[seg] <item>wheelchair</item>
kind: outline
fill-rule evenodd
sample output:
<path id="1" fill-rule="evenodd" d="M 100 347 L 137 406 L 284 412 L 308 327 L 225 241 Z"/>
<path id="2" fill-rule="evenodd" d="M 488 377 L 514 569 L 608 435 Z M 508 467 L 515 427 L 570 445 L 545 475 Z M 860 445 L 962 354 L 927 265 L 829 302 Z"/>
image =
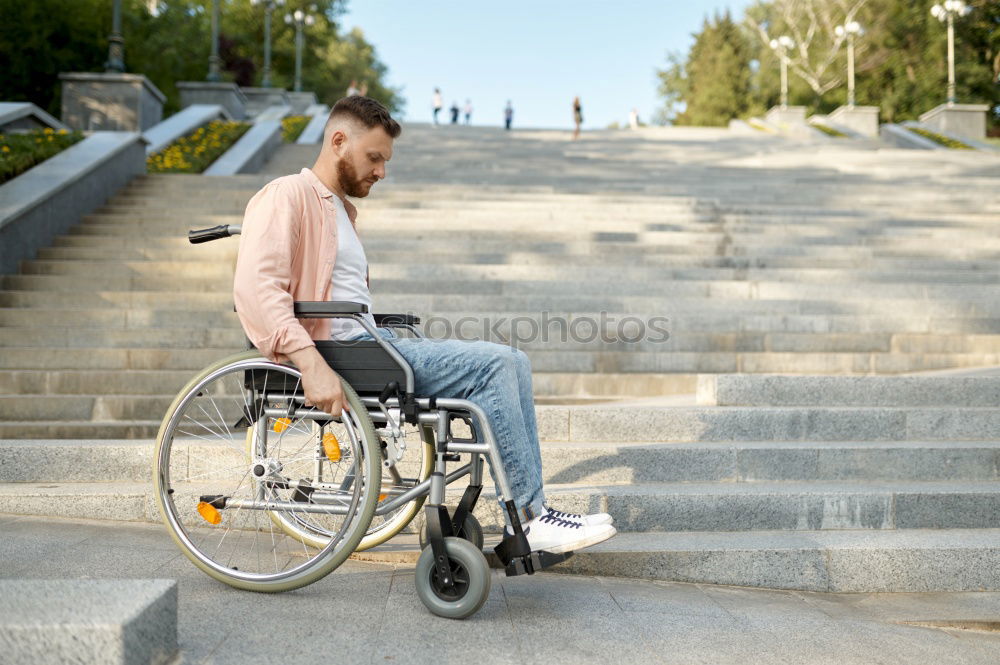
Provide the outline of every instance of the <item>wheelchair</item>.
<path id="1" fill-rule="evenodd" d="M 489 462 L 512 530 L 493 550 L 508 576 L 531 574 L 571 556 L 531 550 L 522 527 L 493 434 L 483 410 L 466 400 L 415 394 L 413 370 L 376 328 L 395 328 L 420 337 L 419 319 L 409 315 L 374 315 L 375 328 L 366 320 L 367 306 L 348 302 L 296 302 L 293 307 L 297 318 L 354 318 L 372 337 L 371 341 L 316 341 L 317 348 L 341 379 L 346 407 L 338 418 L 305 404 L 300 372 L 294 366 L 272 362 L 251 350 L 229 356 L 206 367 L 184 386 L 170 405 L 157 434 L 153 464 L 154 498 L 173 540 L 194 565 L 214 579 L 237 588 L 261 592 L 289 591 L 313 583 L 339 567 L 353 552 L 383 543 L 407 527 L 423 508 L 425 520 L 419 539 L 422 550 L 415 568 L 417 596 L 434 615 L 460 619 L 476 613 L 488 597 L 492 578 L 483 549 L 483 531 L 473 512 L 482 490 L 484 462 Z M 189 231 L 190 243 L 202 243 L 239 234 L 239 225 Z M 445 507 L 445 486 L 468 477 L 468 484 L 454 512 Z"/>

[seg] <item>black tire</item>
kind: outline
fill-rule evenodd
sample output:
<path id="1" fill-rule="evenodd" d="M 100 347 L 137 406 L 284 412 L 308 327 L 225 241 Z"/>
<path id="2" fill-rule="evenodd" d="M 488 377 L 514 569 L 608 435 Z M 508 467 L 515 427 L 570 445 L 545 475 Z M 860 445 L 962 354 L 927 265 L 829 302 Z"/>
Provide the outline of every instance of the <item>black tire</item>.
<path id="1" fill-rule="evenodd" d="M 435 615 L 455 619 L 464 619 L 474 614 L 482 607 L 489 595 L 491 584 L 490 570 L 482 551 L 464 539 L 451 537 L 444 539 L 445 549 L 455 583 L 452 591 L 443 588 L 439 581 L 432 548 L 428 547 L 421 553 L 416 567 L 415 580 L 417 594 L 427 609 Z"/>
<path id="2" fill-rule="evenodd" d="M 482 527 L 478 520 L 473 514 L 469 513 L 463 522 L 463 524 L 456 536 L 469 542 L 482 552 L 484 544 L 484 536 Z M 419 545 L 422 550 L 426 548 L 429 543 L 427 534 L 426 523 L 421 528 L 419 534 Z"/>

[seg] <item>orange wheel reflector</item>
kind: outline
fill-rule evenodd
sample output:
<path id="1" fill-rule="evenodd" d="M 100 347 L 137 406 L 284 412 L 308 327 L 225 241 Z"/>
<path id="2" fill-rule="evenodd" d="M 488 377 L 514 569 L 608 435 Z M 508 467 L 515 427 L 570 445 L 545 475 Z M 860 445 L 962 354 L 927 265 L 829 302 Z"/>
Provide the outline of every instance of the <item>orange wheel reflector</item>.
<path id="1" fill-rule="evenodd" d="M 215 525 L 220 524 L 222 520 L 220 512 L 212 505 L 206 502 L 200 502 L 197 506 L 197 511 L 204 520 L 209 523 Z"/>
<path id="2" fill-rule="evenodd" d="M 339 443 L 334 434 L 328 432 L 323 436 L 322 443 L 324 452 L 329 460 L 334 463 L 338 462 L 341 458 L 341 451 Z"/>
<path id="3" fill-rule="evenodd" d="M 282 433 L 289 427 L 291 423 L 291 419 L 287 418 L 280 418 L 276 419 L 273 425 L 273 430 L 277 433 Z"/>
<path id="4" fill-rule="evenodd" d="M 380 493 L 378 499 L 379 502 L 381 502 L 389 495 L 385 493 L 384 493 Z"/>

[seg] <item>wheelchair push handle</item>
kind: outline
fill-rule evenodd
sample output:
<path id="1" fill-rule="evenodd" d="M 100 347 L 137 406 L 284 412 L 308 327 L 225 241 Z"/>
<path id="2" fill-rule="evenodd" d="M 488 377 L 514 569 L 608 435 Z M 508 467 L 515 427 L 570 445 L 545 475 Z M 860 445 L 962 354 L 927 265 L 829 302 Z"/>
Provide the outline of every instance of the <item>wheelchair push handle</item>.
<path id="1" fill-rule="evenodd" d="M 241 230 L 241 225 L 219 225 L 211 228 L 188 230 L 188 240 L 192 244 L 199 244 L 240 234 Z"/>

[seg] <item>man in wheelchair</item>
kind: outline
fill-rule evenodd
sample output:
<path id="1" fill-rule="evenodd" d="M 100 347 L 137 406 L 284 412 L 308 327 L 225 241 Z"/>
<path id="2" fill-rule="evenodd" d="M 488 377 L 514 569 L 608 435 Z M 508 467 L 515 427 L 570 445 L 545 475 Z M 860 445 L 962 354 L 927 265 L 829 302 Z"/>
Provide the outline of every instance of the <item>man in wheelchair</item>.
<path id="1" fill-rule="evenodd" d="M 250 200 L 244 217 L 234 289 L 237 312 L 248 338 L 269 360 L 290 361 L 300 369 L 307 404 L 338 417 L 345 405 L 341 382 L 317 348 L 314 340 L 371 340 L 370 335 L 356 318 L 297 319 L 292 305 L 297 301 L 344 301 L 371 306 L 367 258 L 354 227 L 357 210 L 346 197 L 366 197 L 373 185 L 383 178 L 401 127 L 380 103 L 357 94 L 337 101 L 326 124 L 321 152 L 312 168 L 271 181 Z M 608 514 L 580 515 L 553 510 L 545 502 L 529 360 L 522 351 L 495 343 L 401 337 L 384 328 L 378 329 L 411 367 L 416 395 L 469 400 L 482 409 L 493 432 L 517 512 L 532 551 L 569 552 L 604 541 L 617 533 Z M 376 326 L 372 314 L 363 314 L 373 331 Z"/>

